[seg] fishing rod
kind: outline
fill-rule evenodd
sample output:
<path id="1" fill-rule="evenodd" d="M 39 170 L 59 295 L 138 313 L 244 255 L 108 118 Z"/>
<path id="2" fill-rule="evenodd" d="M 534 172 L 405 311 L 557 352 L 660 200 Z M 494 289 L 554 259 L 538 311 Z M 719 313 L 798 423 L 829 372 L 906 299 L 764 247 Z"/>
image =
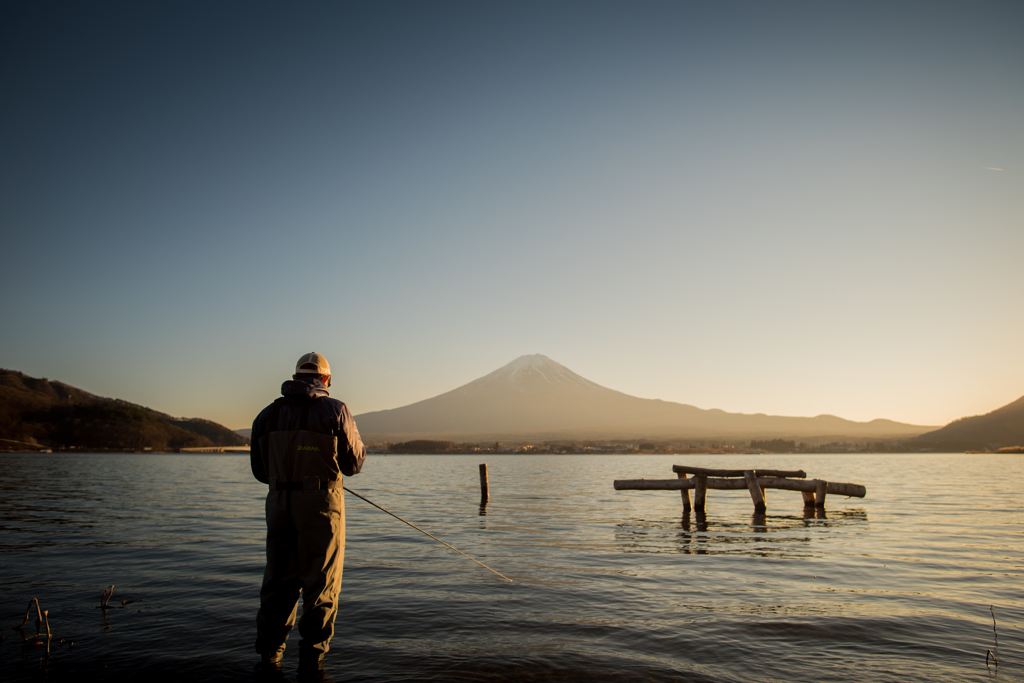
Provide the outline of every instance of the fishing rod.
<path id="1" fill-rule="evenodd" d="M 441 540 L 417 526 L 393 513 L 354 491 L 343 485 L 343 489 L 402 522 L 464 556 L 506 580 L 512 582 L 514 581 L 451 545 Z"/>

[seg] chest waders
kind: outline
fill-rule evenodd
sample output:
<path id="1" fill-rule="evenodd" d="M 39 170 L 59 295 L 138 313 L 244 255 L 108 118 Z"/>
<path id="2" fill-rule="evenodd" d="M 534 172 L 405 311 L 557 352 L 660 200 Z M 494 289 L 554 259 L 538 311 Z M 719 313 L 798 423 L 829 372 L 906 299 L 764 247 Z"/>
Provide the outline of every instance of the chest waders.
<path id="1" fill-rule="evenodd" d="M 273 405 L 269 423 L 272 431 L 258 438 L 270 487 L 266 499 L 267 545 L 267 562 L 260 594 L 261 603 L 257 618 L 257 653 L 273 656 L 283 652 L 288 635 L 295 623 L 300 592 L 303 606 L 298 628 L 300 636 L 300 658 L 319 661 L 327 650 L 333 634 L 343 570 L 345 538 L 345 518 L 342 476 L 337 460 L 338 435 L 307 431 L 309 416 L 314 401 L 290 402 L 289 412 L 297 408 L 300 412 L 298 429 L 280 430 L 280 417 L 288 399 L 278 399 Z"/>

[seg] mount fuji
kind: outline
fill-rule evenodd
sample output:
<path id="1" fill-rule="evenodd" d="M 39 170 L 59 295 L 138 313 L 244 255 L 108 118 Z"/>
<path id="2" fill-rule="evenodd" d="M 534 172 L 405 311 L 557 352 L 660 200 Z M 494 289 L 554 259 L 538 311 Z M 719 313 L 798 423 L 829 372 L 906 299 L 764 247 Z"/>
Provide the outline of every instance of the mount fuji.
<path id="1" fill-rule="evenodd" d="M 443 394 L 399 408 L 365 413 L 355 417 L 361 433 L 367 441 L 426 439 L 462 441 L 516 440 L 682 438 L 782 438 L 840 437 L 886 439 L 907 439 L 935 428 L 881 420 L 855 422 L 828 415 L 813 417 L 790 417 L 728 413 L 718 409 L 705 410 L 689 405 L 636 397 L 595 384 L 544 355 L 524 355 L 489 374 Z"/>

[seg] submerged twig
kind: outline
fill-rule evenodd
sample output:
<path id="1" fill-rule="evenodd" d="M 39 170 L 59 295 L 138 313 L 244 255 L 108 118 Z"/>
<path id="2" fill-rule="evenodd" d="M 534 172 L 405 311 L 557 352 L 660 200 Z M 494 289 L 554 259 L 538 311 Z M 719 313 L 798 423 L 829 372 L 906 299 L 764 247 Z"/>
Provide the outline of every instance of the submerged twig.
<path id="1" fill-rule="evenodd" d="M 994 644 L 992 649 L 988 649 L 986 655 L 986 666 L 991 672 L 990 659 L 998 669 L 999 663 L 997 655 L 998 653 L 998 637 L 996 625 L 996 619 L 994 613 L 994 606 L 990 604 L 990 612 L 993 624 L 992 627 L 993 630 Z"/>
<path id="2" fill-rule="evenodd" d="M 29 602 L 23 622 L 14 628 L 21 631 L 23 643 L 26 645 L 41 645 L 45 644 L 47 653 L 50 651 L 50 643 L 52 635 L 48 621 L 48 610 L 41 610 L 39 602 L 37 598 L 32 598 Z M 28 623 L 33 604 L 35 605 L 37 618 L 36 619 L 36 634 L 26 637 L 21 629 Z M 46 631 L 44 635 L 41 631 L 41 628 L 45 625 Z"/>
<path id="3" fill-rule="evenodd" d="M 998 651 L 998 638 L 996 626 L 996 619 L 994 613 L 994 606 L 990 604 L 990 611 L 992 618 L 993 623 L 994 645 L 996 652 Z"/>
<path id="4" fill-rule="evenodd" d="M 36 625 L 37 631 L 38 631 L 43 621 L 43 614 L 39 605 L 38 599 L 33 597 L 28 604 L 23 622 L 15 628 L 20 628 L 29 622 L 29 617 L 33 603 L 35 604 L 37 614 Z"/>
<path id="5" fill-rule="evenodd" d="M 28 639 L 28 642 L 33 645 L 41 645 L 45 644 L 47 653 L 50 653 L 50 645 L 52 637 L 48 621 L 48 610 L 44 610 L 42 613 L 43 617 L 43 624 L 45 625 L 46 631 L 45 635 L 39 632 L 38 626 L 37 629 L 37 634 Z"/>
<path id="6" fill-rule="evenodd" d="M 101 599 L 101 609 L 106 609 L 107 604 L 113 593 L 114 585 L 110 585 L 109 588 L 104 590 Z"/>

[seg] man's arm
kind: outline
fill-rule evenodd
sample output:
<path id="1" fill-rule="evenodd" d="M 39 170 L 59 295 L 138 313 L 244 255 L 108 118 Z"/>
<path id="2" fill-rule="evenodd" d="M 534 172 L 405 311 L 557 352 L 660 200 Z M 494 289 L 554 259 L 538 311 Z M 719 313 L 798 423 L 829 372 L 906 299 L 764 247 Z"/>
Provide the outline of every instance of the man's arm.
<path id="1" fill-rule="evenodd" d="M 338 464 L 344 476 L 353 476 L 361 471 L 366 455 L 365 447 L 362 442 L 354 419 L 347 405 L 343 404 L 339 418 L 338 449 Z"/>
<path id="2" fill-rule="evenodd" d="M 253 475 L 257 480 L 266 484 L 270 482 L 265 468 L 260 446 L 260 433 L 257 426 L 260 420 L 260 416 L 257 416 L 252 425 L 250 436 L 250 462 Z"/>

